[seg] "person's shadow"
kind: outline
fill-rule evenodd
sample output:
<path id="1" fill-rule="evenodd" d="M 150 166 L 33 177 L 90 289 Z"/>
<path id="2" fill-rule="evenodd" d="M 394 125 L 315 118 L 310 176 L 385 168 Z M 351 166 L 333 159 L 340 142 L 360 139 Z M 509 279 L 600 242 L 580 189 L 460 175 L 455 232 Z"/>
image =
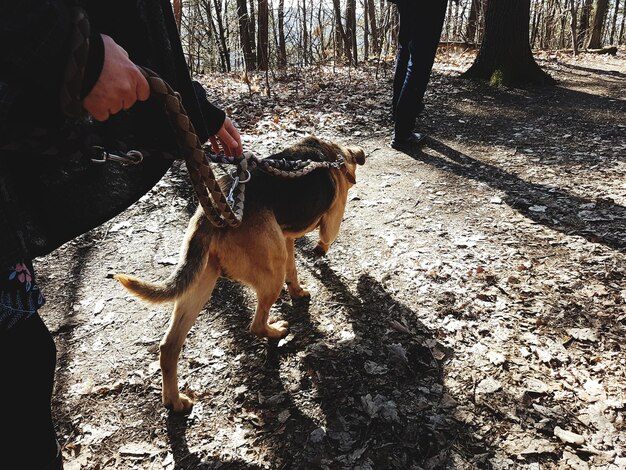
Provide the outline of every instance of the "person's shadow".
<path id="1" fill-rule="evenodd" d="M 460 177 L 475 180 L 486 184 L 505 193 L 502 201 L 529 219 L 556 231 L 569 235 L 578 235 L 592 242 L 601 244 L 623 252 L 626 248 L 626 208 L 609 199 L 588 199 L 574 195 L 558 187 L 528 182 L 493 165 L 477 160 L 454 149 L 440 141 L 429 137 L 425 143 L 425 147 L 404 153 L 419 161 L 430 165 L 440 170 L 450 172 Z M 427 151 L 433 149 L 437 154 Z"/>

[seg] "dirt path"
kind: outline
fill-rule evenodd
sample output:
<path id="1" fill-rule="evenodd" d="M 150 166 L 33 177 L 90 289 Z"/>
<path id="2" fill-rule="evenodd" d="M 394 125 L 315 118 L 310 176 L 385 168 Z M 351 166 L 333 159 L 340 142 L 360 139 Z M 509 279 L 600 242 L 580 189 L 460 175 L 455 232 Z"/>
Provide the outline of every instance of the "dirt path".
<path id="1" fill-rule="evenodd" d="M 245 289 L 224 280 L 191 332 L 180 362 L 181 384 L 197 397 L 191 416 L 172 416 L 161 407 L 158 343 L 168 321 L 169 306 L 149 307 L 129 296 L 109 277 L 116 272 L 137 273 L 154 280 L 166 277 L 175 263 L 181 238 L 194 205 L 185 172 L 176 166 L 148 196 L 110 223 L 65 246 L 36 264 L 49 302 L 42 314 L 54 333 L 59 353 L 54 409 L 68 469 L 124 469 L 301 469 L 477 469 L 626 469 L 626 177 L 626 59 L 622 50 L 617 57 L 543 57 L 541 63 L 562 83 L 555 89 L 496 90 L 457 78 L 469 57 L 447 54 L 437 64 L 421 127 L 431 135 L 427 148 L 410 156 L 389 149 L 388 92 L 391 76 L 389 70 L 317 70 L 304 79 L 293 77 L 273 82 L 273 99 L 249 93 L 246 86 L 230 78 L 212 79 L 210 85 L 239 120 L 249 147 L 262 155 L 291 143 L 308 132 L 347 143 L 360 143 L 369 153 L 352 193 L 340 236 L 324 259 L 312 256 L 313 236 L 297 243 L 298 272 L 313 294 L 309 303 L 292 303 L 285 293 L 274 312 L 290 321 L 292 333 L 277 345 L 257 340 L 246 333 L 255 298 Z"/>

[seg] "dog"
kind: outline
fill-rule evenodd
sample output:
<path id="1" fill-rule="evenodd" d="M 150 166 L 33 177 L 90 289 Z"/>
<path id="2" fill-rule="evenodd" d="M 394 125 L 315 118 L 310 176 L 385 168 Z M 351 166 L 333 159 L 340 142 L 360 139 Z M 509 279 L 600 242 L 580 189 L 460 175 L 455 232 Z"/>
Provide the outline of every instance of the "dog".
<path id="1" fill-rule="evenodd" d="M 162 375 L 162 399 L 164 406 L 176 412 L 188 412 L 193 405 L 193 400 L 178 391 L 177 364 L 182 346 L 191 327 L 209 299 L 219 276 L 242 282 L 255 290 L 257 298 L 256 310 L 250 326 L 251 333 L 262 338 L 283 338 L 288 332 L 287 321 L 269 319 L 269 311 L 278 298 L 285 282 L 291 299 L 309 298 L 310 294 L 299 282 L 294 256 L 294 240 L 319 227 L 319 240 L 314 250 L 317 255 L 325 255 L 338 234 L 346 205 L 348 189 L 356 183 L 356 166 L 365 164 L 365 154 L 362 148 L 354 146 L 343 146 L 314 137 L 309 137 L 271 157 L 285 160 L 342 161 L 340 168 L 321 168 L 296 178 L 283 178 L 270 175 L 259 170 L 253 170 L 246 188 L 246 202 L 241 226 L 217 228 L 208 221 L 200 206 L 189 223 L 176 269 L 164 283 L 152 283 L 124 274 L 114 276 L 128 290 L 145 301 L 157 303 L 174 301 L 174 306 L 169 326 L 160 344 L 160 363 Z M 227 176 L 220 181 L 223 188 L 227 185 Z"/>

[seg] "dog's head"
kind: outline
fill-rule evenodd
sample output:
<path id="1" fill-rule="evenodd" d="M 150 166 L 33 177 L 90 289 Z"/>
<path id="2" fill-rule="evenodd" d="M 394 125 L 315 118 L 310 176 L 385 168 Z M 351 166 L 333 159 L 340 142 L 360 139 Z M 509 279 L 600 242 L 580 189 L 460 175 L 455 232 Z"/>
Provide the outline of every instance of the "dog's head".
<path id="1" fill-rule="evenodd" d="M 306 154 L 312 159 L 318 161 L 336 161 L 341 158 L 345 164 L 341 168 L 341 172 L 348 182 L 350 186 L 356 184 L 356 169 L 357 165 L 364 165 L 366 159 L 364 150 L 360 147 L 356 146 L 345 146 L 331 142 L 325 141 L 313 136 L 304 139 L 296 146 L 300 151 L 301 154 Z M 308 152 L 302 152 L 303 147 Z"/>
<path id="2" fill-rule="evenodd" d="M 357 165 L 365 165 L 365 152 L 361 147 L 355 146 L 339 146 L 342 156 L 344 160 L 344 164 L 341 169 L 342 172 L 350 184 L 351 185 L 356 184 L 356 169 Z"/>

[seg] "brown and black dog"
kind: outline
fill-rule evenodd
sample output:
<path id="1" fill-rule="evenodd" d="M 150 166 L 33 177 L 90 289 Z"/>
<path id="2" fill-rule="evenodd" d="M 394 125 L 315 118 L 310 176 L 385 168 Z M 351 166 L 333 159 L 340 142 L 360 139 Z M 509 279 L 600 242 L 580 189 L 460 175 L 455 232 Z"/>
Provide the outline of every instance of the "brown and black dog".
<path id="1" fill-rule="evenodd" d="M 338 169 L 317 169 L 307 175 L 296 178 L 280 178 L 255 170 L 246 188 L 246 202 L 242 224 L 237 228 L 217 228 L 211 225 L 199 207 L 189 224 L 177 268 L 170 277 L 161 284 L 150 283 L 130 276 L 119 274 L 114 276 L 132 293 L 149 302 L 175 302 L 168 329 L 160 345 L 160 362 L 162 373 L 162 399 L 165 406 L 175 411 L 187 411 L 194 405 L 191 399 L 178 391 L 177 364 L 182 346 L 191 327 L 211 295 L 219 276 L 236 280 L 253 288 L 257 295 L 257 307 L 249 330 L 258 337 L 281 338 L 287 334 L 288 323 L 284 321 L 270 321 L 268 312 L 279 296 L 285 281 L 292 300 L 311 295 L 299 284 L 294 257 L 294 240 L 319 227 L 319 240 L 315 250 L 317 254 L 325 254 L 337 236 L 346 205 L 348 189 L 356 183 L 356 166 L 365 164 L 365 152 L 359 147 L 345 147 L 313 137 L 309 137 L 272 157 L 294 160 L 335 161 L 341 159 L 345 163 Z"/>

